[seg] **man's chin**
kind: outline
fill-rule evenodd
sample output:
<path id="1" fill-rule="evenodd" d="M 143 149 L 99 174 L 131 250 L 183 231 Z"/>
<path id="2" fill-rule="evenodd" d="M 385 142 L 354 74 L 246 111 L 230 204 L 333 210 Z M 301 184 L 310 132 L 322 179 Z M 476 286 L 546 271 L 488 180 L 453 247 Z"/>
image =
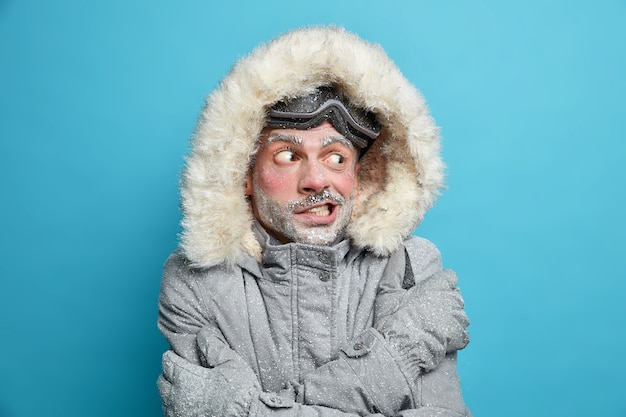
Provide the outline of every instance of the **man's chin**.
<path id="1" fill-rule="evenodd" d="M 293 241 L 300 243 L 323 246 L 330 246 L 341 240 L 345 234 L 345 230 L 337 230 L 336 225 L 318 225 L 302 227 L 298 227 L 293 234 Z"/>

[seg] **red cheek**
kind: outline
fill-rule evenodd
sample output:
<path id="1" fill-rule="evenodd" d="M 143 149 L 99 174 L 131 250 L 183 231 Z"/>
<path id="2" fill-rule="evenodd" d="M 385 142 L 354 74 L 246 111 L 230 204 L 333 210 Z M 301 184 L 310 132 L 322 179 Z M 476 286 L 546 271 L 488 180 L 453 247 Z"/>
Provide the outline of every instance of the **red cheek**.
<path id="1" fill-rule="evenodd" d="M 288 182 L 285 175 L 278 172 L 270 168 L 266 168 L 261 171 L 258 179 L 260 184 L 268 191 L 278 191 L 282 190 L 286 187 Z"/>

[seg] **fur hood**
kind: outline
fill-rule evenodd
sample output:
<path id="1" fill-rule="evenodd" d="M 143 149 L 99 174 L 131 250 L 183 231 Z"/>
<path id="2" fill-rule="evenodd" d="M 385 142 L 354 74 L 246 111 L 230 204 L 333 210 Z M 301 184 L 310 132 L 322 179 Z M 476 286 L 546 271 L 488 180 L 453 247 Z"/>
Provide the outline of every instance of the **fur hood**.
<path id="1" fill-rule="evenodd" d="M 199 119 L 181 181 L 181 203 L 183 212 L 181 246 L 187 258 L 197 267 L 209 267 L 225 262 L 231 264 L 237 262 L 244 253 L 260 259 L 260 247 L 252 231 L 252 215 L 244 191 L 245 179 L 257 140 L 265 122 L 267 109 L 281 99 L 306 94 L 323 85 L 334 84 L 344 92 L 353 103 L 375 113 L 381 126 L 381 135 L 361 160 L 358 194 L 348 232 L 353 245 L 383 256 L 393 252 L 412 232 L 432 205 L 443 182 L 443 164 L 439 155 L 440 147 L 438 130 L 421 95 L 408 81 L 381 48 L 337 27 L 314 27 L 292 31 L 256 48 L 252 53 L 239 60 L 217 88 L 208 97 Z"/>

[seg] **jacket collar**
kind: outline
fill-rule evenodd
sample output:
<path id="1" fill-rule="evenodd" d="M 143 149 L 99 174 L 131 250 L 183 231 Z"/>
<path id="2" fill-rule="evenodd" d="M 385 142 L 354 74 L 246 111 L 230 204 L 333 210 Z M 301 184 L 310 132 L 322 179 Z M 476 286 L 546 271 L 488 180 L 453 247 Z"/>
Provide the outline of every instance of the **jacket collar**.
<path id="1" fill-rule="evenodd" d="M 261 277 L 279 277 L 291 270 L 295 266 L 312 268 L 333 273 L 340 273 L 352 257 L 356 256 L 357 250 L 352 250 L 349 239 L 345 239 L 331 246 L 314 245 L 294 242 L 288 243 L 282 243 L 277 239 L 268 234 L 255 218 L 252 225 L 252 229 L 261 249 L 261 263 L 250 257 L 246 257 L 240 265 L 255 275 Z M 272 269 L 274 273 L 265 275 L 261 272 L 266 269 Z"/>

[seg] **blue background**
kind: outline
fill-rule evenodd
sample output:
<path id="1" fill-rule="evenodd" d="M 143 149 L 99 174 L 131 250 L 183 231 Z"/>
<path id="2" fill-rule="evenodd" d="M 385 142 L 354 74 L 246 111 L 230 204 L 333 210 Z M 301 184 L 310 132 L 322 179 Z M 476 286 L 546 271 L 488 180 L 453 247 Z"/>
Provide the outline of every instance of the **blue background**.
<path id="1" fill-rule="evenodd" d="M 234 61 L 257 45 L 291 28 L 313 24 L 339 24 L 384 47 L 406 75 L 424 94 L 443 133 L 449 186 L 417 232 L 438 244 L 446 265 L 458 271 L 471 320 L 472 343 L 459 357 L 464 396 L 476 417 L 527 416 L 626 416 L 624 346 L 626 342 L 624 182 L 626 83 L 626 1 L 404 1 L 282 2 L 111 0 L 105 2 L 0 0 L 0 417 L 45 416 L 159 416 L 160 404 L 155 383 L 166 344 L 156 329 L 157 300 L 162 262 L 176 246 L 179 220 L 177 181 L 192 130 L 205 95 L 212 90 Z"/>

